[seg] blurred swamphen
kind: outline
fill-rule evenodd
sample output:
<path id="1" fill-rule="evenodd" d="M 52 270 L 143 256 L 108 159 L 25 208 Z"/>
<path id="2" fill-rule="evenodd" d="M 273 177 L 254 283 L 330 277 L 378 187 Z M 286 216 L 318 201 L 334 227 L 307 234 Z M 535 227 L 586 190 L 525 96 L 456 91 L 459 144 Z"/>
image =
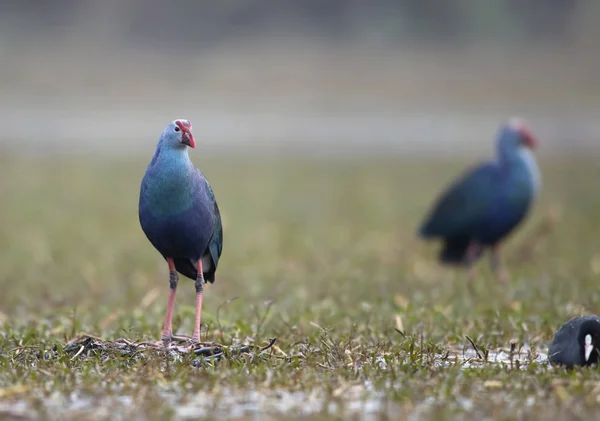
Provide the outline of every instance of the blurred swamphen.
<path id="1" fill-rule="evenodd" d="M 428 217 L 420 228 L 419 233 L 423 238 L 440 238 L 445 242 L 438 257 L 443 264 L 468 266 L 471 281 L 474 276 L 473 264 L 483 253 L 485 248 L 491 248 L 491 267 L 502 282 L 507 282 L 508 274 L 501 263 L 498 248 L 500 242 L 520 224 L 531 208 L 540 186 L 541 178 L 532 150 L 537 146 L 537 140 L 523 121 L 513 118 L 501 127 L 497 136 L 497 159 L 479 165 L 467 172 L 455 182 L 440 196 Z"/>
<path id="2" fill-rule="evenodd" d="M 178 119 L 171 122 L 163 132 L 159 140 L 153 157 L 142 180 L 139 202 L 139 218 L 141 226 L 148 239 L 168 263 L 169 272 L 170 292 L 162 337 L 163 343 L 168 345 L 172 338 L 172 318 L 179 273 L 195 281 L 196 297 L 196 310 L 195 327 L 192 339 L 195 342 L 199 341 L 203 292 L 203 285 L 206 281 L 214 283 L 215 275 L 223 244 L 223 237 L 220 213 L 214 194 L 206 178 L 194 165 L 188 156 L 188 147 L 195 148 L 195 142 L 192 132 L 192 125 L 188 120 Z"/>

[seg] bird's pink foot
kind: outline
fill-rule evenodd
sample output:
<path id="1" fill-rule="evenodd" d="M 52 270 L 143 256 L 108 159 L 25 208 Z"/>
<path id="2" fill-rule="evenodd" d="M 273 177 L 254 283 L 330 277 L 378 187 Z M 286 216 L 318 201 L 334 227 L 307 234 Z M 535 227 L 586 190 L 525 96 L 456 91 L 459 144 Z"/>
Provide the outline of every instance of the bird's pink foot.
<path id="1" fill-rule="evenodd" d="M 170 333 L 166 334 L 165 335 L 164 331 L 160 341 L 166 349 L 172 342 L 172 336 Z"/>
<path id="2" fill-rule="evenodd" d="M 168 350 L 166 351 L 178 349 L 177 348 L 177 346 L 173 343 L 169 341 L 170 342 L 165 342 L 165 341 L 161 339 L 162 340 L 151 342 L 145 342 L 138 344 L 138 347 L 147 349 L 148 348 L 154 348 L 158 350 Z"/>

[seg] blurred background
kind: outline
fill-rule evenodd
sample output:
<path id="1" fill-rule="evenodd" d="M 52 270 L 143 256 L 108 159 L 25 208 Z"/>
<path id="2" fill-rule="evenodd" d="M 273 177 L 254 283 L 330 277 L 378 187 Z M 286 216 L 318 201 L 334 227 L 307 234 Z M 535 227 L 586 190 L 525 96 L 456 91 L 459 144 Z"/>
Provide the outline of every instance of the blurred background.
<path id="1" fill-rule="evenodd" d="M 490 152 L 492 136 L 501 120 L 516 114 L 528 119 L 542 140 L 542 153 L 588 152 L 600 144 L 600 48 L 600 3 L 594 0 L 314 0 L 284 2 L 275 0 L 175 0 L 168 2 L 153 0 L 25 0 L 0 3 L 0 123 L 4 127 L 0 148 L 21 152 L 45 153 L 87 151 L 125 154 L 150 153 L 165 124 L 174 118 L 192 119 L 197 140 L 211 151 L 274 153 L 294 151 L 320 156 L 354 153 L 441 153 Z"/>

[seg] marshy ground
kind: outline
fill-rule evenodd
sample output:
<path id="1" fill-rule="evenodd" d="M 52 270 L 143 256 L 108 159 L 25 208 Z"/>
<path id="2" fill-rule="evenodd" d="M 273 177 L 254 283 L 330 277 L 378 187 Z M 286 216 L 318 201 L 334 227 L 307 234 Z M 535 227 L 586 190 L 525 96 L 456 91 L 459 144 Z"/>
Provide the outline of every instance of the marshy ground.
<path id="1" fill-rule="evenodd" d="M 167 266 L 145 238 L 137 220 L 138 189 L 147 161 L 83 156 L 29 158 L 4 155 L 0 160 L 2 219 L 0 226 L 0 419 L 94 419 L 254 419 L 256 413 L 266 414 L 264 419 L 483 419 L 487 418 L 541 420 L 590 419 L 600 410 L 600 376 L 596 368 L 570 371 L 548 367 L 546 352 L 555 330 L 570 317 L 583 313 L 599 313 L 600 300 L 600 197 L 597 192 L 598 165 L 592 158 L 543 159 L 544 190 L 533 214 L 507 244 L 504 256 L 512 276 L 508 287 L 497 284 L 485 262 L 481 262 L 478 280 L 470 289 L 464 273 L 440 267 L 435 260 L 437 245 L 420 242 L 414 232 L 436 193 L 470 161 L 400 158 L 343 160 L 207 158 L 191 155 L 213 185 L 224 218 L 224 250 L 215 285 L 206 286 L 202 341 L 222 345 L 199 355 L 138 348 L 135 343 L 159 339 L 168 293 Z M 178 334 L 190 334 L 193 327 L 194 283 L 181 279 L 173 327 Z"/>

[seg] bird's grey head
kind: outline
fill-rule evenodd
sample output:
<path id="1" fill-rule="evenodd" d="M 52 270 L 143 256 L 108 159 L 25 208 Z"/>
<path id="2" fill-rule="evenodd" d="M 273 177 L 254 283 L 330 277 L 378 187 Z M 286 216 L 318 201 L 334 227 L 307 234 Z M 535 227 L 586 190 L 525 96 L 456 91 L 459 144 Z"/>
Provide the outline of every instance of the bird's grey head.
<path id="1" fill-rule="evenodd" d="M 536 138 L 523 120 L 516 118 L 512 118 L 500 128 L 497 139 L 497 147 L 499 155 L 503 157 L 511 156 L 524 148 L 526 149 L 533 150 L 537 147 L 538 142 Z"/>
<path id="2" fill-rule="evenodd" d="M 185 119 L 175 119 L 166 127 L 161 136 L 160 141 L 160 145 L 177 149 L 184 149 L 188 147 L 195 148 L 195 141 L 192 132 L 192 125 L 190 121 Z"/>

